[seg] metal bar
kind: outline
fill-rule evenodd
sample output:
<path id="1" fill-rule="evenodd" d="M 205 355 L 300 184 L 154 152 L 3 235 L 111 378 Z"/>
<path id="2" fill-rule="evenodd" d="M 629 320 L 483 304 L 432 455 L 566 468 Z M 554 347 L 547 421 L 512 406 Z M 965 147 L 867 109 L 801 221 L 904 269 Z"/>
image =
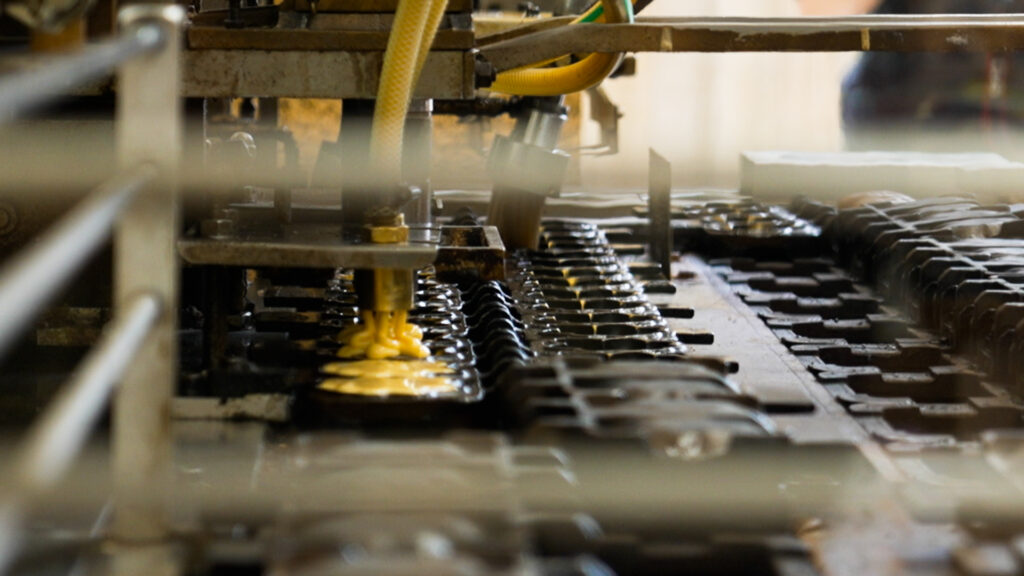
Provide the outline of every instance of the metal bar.
<path id="1" fill-rule="evenodd" d="M 484 46 L 530 34 L 562 26 L 568 25 L 578 16 L 572 15 L 540 19 L 536 21 L 484 36 L 477 39 L 477 47 Z"/>
<path id="2" fill-rule="evenodd" d="M 56 296 L 112 234 L 115 222 L 134 196 L 155 175 L 150 168 L 138 168 L 113 179 L 97 188 L 82 202 L 33 244 L 14 257 L 0 272 L 0 347 L 0 356 L 6 353 L 25 328 L 50 300 Z"/>
<path id="3" fill-rule="evenodd" d="M 185 52 L 183 96 L 212 98 L 245 95 L 272 97 L 366 99 L 376 98 L 383 52 L 363 52 L 292 50 L 211 50 L 189 50 Z M 414 98 L 469 99 L 475 95 L 474 73 L 475 67 L 473 54 L 467 51 L 440 51 L 429 54 Z"/>
<path id="4" fill-rule="evenodd" d="M 137 296 L 109 325 L 101 338 L 81 363 L 71 380 L 61 390 L 44 414 L 35 421 L 18 455 L 14 472 L 23 495 L 38 495 L 52 489 L 68 470 L 107 404 L 112 392 L 125 373 L 145 338 L 160 315 L 161 309 L 159 298 L 151 295 Z"/>
<path id="5" fill-rule="evenodd" d="M 53 490 L 64 477 L 78 456 L 90 433 L 106 407 L 112 392 L 126 371 L 146 336 L 161 314 L 160 300 L 149 294 L 135 299 L 125 311 L 109 324 L 105 333 L 79 366 L 72 378 L 60 391 L 44 413 L 34 423 L 13 462 L 14 488 L 0 505 L 0 517 L 4 529 L 0 533 L 0 573 L 5 572 L 20 547 L 25 514 L 37 500 Z"/>
<path id="6" fill-rule="evenodd" d="M 153 26 L 137 27 L 128 33 L 89 46 L 80 52 L 52 60 L 44 66 L 34 70 L 23 72 L 0 79 L 0 123 L 9 122 L 19 116 L 44 106 L 89 82 L 111 75 L 118 65 L 135 58 L 158 50 L 164 43 L 165 39 L 161 28 Z"/>
<path id="7" fill-rule="evenodd" d="M 118 14 L 121 27 L 130 30 L 157 24 L 162 28 L 167 39 L 161 52 L 128 62 L 120 69 L 116 129 L 121 164 L 154 163 L 160 176 L 141 193 L 119 221 L 115 239 L 115 307 L 123 311 L 140 292 L 158 296 L 168 312 L 163 315 L 140 348 L 117 393 L 114 405 L 112 440 L 115 514 L 113 534 L 122 541 L 132 543 L 158 541 L 167 535 L 167 505 L 159 499 L 146 498 L 148 492 L 164 494 L 171 476 L 172 440 L 170 433 L 171 402 L 177 381 L 177 322 L 179 270 L 176 246 L 180 217 L 178 172 L 181 164 L 184 127 L 181 88 L 181 51 L 184 10 L 178 5 L 132 4 Z"/>
<path id="8" fill-rule="evenodd" d="M 185 238 L 178 242 L 178 249 L 181 256 L 189 264 L 210 266 L 330 268 L 372 268 L 419 269 L 431 265 L 437 257 L 437 247 L 428 245 L 403 245 L 400 249 L 362 244 L 348 244 L 337 241 L 338 227 L 325 227 L 321 229 L 335 230 L 335 238 L 326 238 L 321 234 L 316 234 L 321 228 L 317 227 L 312 234 L 305 235 L 298 233 L 296 237 L 278 240 L 257 234 L 250 236 L 242 234 L 232 238 Z"/>
<path id="9" fill-rule="evenodd" d="M 188 33 L 189 50 L 254 50 L 383 52 L 386 48 L 389 31 L 354 31 L 276 28 L 228 29 L 221 26 L 193 26 Z M 471 50 L 475 41 L 472 30 L 440 30 L 430 49 L 437 51 Z"/>
<path id="10" fill-rule="evenodd" d="M 671 258 L 672 254 L 673 234 L 671 224 L 671 183 L 672 171 L 670 162 L 651 148 L 649 162 L 649 246 L 651 259 L 660 265 L 663 273 L 668 280 L 672 278 Z"/>
<path id="11" fill-rule="evenodd" d="M 480 52 L 499 72 L 574 53 L 665 52 L 864 52 L 868 51 L 1005 53 L 1024 50 L 1024 14 L 1003 14 L 999 15 L 869 16 L 833 18 L 644 18 L 633 24 L 602 24 L 570 25 L 526 35 L 482 47 Z"/>

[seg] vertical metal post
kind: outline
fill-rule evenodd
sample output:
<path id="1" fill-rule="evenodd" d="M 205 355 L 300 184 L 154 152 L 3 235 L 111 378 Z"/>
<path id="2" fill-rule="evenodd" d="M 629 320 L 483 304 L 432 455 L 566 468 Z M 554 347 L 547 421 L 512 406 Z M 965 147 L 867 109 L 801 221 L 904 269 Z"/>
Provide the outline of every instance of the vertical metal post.
<path id="1" fill-rule="evenodd" d="M 406 209 L 406 223 L 414 227 L 411 233 L 413 238 L 420 240 L 429 240 L 429 230 L 423 229 L 432 223 L 432 214 L 433 192 L 431 186 L 431 180 L 433 132 L 433 99 L 413 99 L 406 120 L 403 160 L 403 173 L 404 181 L 420 190 L 420 197 Z"/>
<path id="2" fill-rule="evenodd" d="M 180 222 L 177 174 L 181 161 L 183 133 L 183 105 L 180 96 L 181 29 L 185 12 L 177 5 L 132 4 L 121 10 L 118 24 L 124 29 L 151 22 L 165 27 L 166 43 L 158 53 L 130 61 L 119 70 L 117 135 L 121 168 L 148 162 L 156 167 L 160 176 L 141 193 L 120 220 L 115 237 L 115 305 L 121 310 L 142 292 L 157 296 L 165 307 L 158 323 L 140 348 L 116 395 L 113 416 L 113 468 L 115 508 L 114 536 L 123 542 L 153 542 L 166 536 L 168 509 L 159 498 L 166 494 L 172 469 L 172 441 L 170 427 L 170 406 L 177 380 L 177 318 L 179 275 L 176 242 Z"/>
<path id="3" fill-rule="evenodd" d="M 649 175 L 649 244 L 651 259 L 660 265 L 663 273 L 668 279 L 672 278 L 671 260 L 673 244 L 673 233 L 671 223 L 671 163 L 651 148 L 650 152 Z"/>

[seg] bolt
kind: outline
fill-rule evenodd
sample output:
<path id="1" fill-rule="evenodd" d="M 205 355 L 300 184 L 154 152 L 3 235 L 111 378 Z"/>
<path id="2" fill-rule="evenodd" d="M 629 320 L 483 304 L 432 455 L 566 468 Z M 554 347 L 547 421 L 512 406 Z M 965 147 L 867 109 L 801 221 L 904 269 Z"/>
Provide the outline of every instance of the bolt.
<path id="1" fill-rule="evenodd" d="M 477 54 L 474 67 L 475 83 L 478 88 L 488 88 L 496 81 L 497 74 L 493 66 L 482 56 Z"/>

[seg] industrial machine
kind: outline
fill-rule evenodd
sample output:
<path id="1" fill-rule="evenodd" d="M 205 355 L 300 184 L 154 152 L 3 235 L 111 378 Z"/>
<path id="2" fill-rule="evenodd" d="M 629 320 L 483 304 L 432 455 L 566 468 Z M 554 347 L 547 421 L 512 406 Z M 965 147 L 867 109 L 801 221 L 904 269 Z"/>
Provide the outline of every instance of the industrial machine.
<path id="1" fill-rule="evenodd" d="M 207 0 L 175 5 L 51 0 L 5 0 L 0 84 L 0 247 L 0 411 L 6 444 L 0 495 L 0 571 L 12 574 L 446 574 L 561 575 L 662 574 L 1015 574 L 1024 571 L 1024 207 L 957 197 L 913 198 L 892 192 L 788 201 L 674 189 L 669 162 L 651 150 L 649 186 L 638 195 L 596 190 L 559 198 L 574 158 L 564 144 L 582 92 L 590 90 L 612 154 L 619 113 L 596 89 L 607 77 L 635 72 L 629 52 L 933 51 L 1002 54 L 1024 50 L 1024 15 L 783 19 L 644 18 L 650 0 L 477 5 L 469 0 Z M 433 166 L 471 138 L 464 126 L 492 118 L 495 134 L 465 189 L 435 191 Z"/>

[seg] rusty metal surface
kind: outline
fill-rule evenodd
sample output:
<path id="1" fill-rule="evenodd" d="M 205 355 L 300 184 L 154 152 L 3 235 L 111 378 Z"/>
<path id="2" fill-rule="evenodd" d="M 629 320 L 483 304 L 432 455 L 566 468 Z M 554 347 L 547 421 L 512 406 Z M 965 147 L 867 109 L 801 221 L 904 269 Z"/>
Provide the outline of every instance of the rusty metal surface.
<path id="1" fill-rule="evenodd" d="M 1024 48 L 1024 16 L 1012 14 L 977 16 L 894 17 L 890 16 L 823 19 L 679 18 L 649 20 L 641 18 L 634 24 L 589 24 L 585 26 L 565 26 L 522 36 L 484 46 L 480 52 L 499 72 L 574 53 L 667 52 L 837 52 L 890 51 L 975 52 L 986 53 L 1011 52 Z"/>
<path id="2" fill-rule="evenodd" d="M 457 280 L 474 279 L 489 281 L 505 279 L 505 248 L 500 235 L 494 226 L 444 226 L 441 230 L 440 244 L 434 267 L 440 278 Z"/>
<path id="3" fill-rule="evenodd" d="M 325 13 L 312 16 L 287 10 L 267 26 L 238 29 L 226 28 L 210 12 L 201 13 L 187 32 L 188 49 L 263 50 L 326 50 L 371 51 L 383 52 L 387 45 L 388 36 L 395 14 L 381 13 Z M 471 18 L 449 16 L 442 21 L 431 48 L 436 51 L 447 50 L 469 50 L 473 48 L 474 40 Z"/>
<path id="4" fill-rule="evenodd" d="M 389 31 L 353 30 L 322 28 L 263 28 L 229 29 L 218 26 L 192 26 L 187 33 L 188 46 L 190 50 L 257 50 L 280 51 L 328 51 L 383 52 L 387 45 Z M 472 30 L 439 30 L 432 46 L 433 51 L 469 50 L 473 48 L 474 38 Z"/>
<path id="5" fill-rule="evenodd" d="M 212 50 L 189 50 L 184 53 L 183 95 L 187 97 L 229 97 L 246 96 L 310 98 L 343 98 L 371 99 L 376 97 L 383 52 L 367 52 L 292 50 Z M 475 64 L 472 54 L 455 51 L 432 52 L 427 60 L 420 82 L 415 92 L 416 98 L 465 99 L 475 96 Z"/>
<path id="6" fill-rule="evenodd" d="M 345 244 L 341 242 L 339 229 L 330 226 L 313 227 L 298 231 L 285 237 L 255 234 L 225 238 L 206 238 L 186 237 L 178 241 L 178 251 L 185 262 L 192 265 L 289 267 L 296 268 L 335 268 L 340 267 L 414 269 L 427 267 L 432 264 L 437 255 L 437 247 L 430 245 L 385 246 L 365 244 Z"/>

